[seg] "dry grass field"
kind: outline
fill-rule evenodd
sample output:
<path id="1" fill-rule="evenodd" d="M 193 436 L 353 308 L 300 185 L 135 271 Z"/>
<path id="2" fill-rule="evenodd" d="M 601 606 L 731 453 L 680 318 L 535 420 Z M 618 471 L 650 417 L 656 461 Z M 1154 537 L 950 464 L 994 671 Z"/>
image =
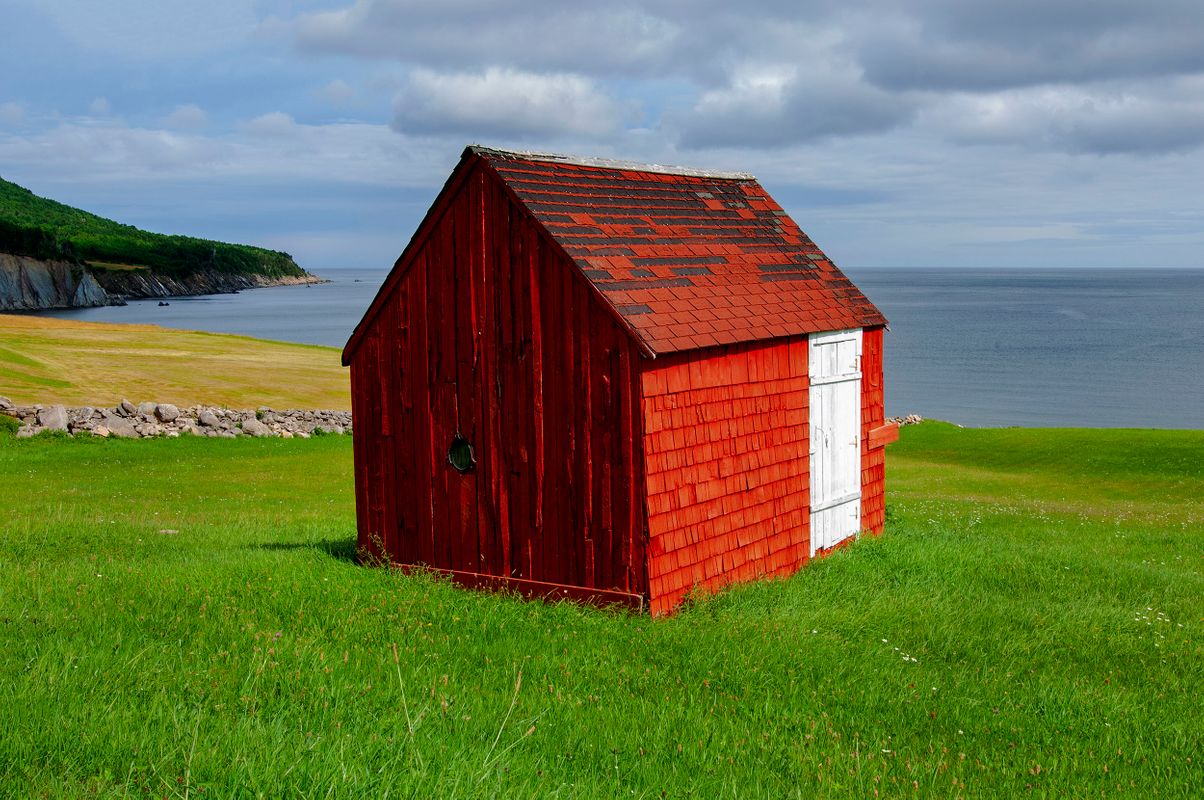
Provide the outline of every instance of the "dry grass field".
<path id="1" fill-rule="evenodd" d="M 241 408 L 257 407 L 350 409 L 348 372 L 340 365 L 338 349 L 252 339 L 247 337 L 167 329 L 158 326 L 90 323 L 27 315 L 0 315 L 0 393 L 19 403 L 63 403 L 69 405 L 113 405 L 126 398 L 136 402 L 151 400 L 182 405 L 207 404 Z"/>

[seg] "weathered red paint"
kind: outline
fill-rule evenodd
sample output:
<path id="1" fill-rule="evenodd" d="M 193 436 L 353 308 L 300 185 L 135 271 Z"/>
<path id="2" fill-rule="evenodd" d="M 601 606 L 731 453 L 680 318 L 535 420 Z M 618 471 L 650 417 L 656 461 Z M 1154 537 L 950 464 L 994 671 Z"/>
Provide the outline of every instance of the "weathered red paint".
<path id="1" fill-rule="evenodd" d="M 607 310 L 591 300 L 588 284 L 482 165 L 468 165 L 451 195 L 445 194 L 420 231 L 421 242 L 396 264 L 392 289 L 374 305 L 374 321 L 352 356 L 359 545 L 375 556 L 468 573 L 644 594 L 643 515 L 640 450 L 622 447 L 618 430 L 639 431 L 638 397 L 630 368 L 638 349 Z M 459 432 L 475 449 L 476 467 L 463 475 L 447 464 L 448 447 Z"/>
<path id="2" fill-rule="evenodd" d="M 731 581 L 792 573 L 809 555 L 809 506 L 807 333 L 864 327 L 862 418 L 863 522 L 878 533 L 884 520 L 882 447 L 891 432 L 883 422 L 881 352 L 883 318 L 754 181 L 581 165 L 469 148 L 343 351 L 352 376 L 358 544 L 373 556 L 393 563 L 434 567 L 467 586 L 508 586 L 527 594 L 630 604 L 637 597 L 657 614 L 668 612 L 692 589 L 714 590 Z M 448 449 L 457 432 L 473 444 L 476 467 L 463 475 L 447 462 Z"/>

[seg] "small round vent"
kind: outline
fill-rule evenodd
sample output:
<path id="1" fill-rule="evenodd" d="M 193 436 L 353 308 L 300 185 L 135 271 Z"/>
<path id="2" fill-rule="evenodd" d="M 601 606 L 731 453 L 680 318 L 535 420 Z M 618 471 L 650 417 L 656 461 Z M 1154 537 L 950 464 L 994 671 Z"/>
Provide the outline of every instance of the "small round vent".
<path id="1" fill-rule="evenodd" d="M 447 458 L 449 464 L 460 473 L 466 473 L 472 471 L 476 463 L 474 450 L 471 444 L 458 432 L 454 437 L 449 448 Z"/>

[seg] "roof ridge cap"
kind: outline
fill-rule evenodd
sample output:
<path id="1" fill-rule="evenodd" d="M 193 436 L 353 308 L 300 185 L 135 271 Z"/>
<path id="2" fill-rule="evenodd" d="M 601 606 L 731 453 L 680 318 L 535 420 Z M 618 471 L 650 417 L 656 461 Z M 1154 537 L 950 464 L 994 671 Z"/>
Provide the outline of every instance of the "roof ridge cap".
<path id="1" fill-rule="evenodd" d="M 597 157 L 586 157 L 547 152 L 511 150 L 470 143 L 466 149 L 478 155 L 491 155 L 521 159 L 593 167 L 616 169 L 728 180 L 738 180 L 755 181 L 755 176 L 749 173 L 713 170 Z"/>

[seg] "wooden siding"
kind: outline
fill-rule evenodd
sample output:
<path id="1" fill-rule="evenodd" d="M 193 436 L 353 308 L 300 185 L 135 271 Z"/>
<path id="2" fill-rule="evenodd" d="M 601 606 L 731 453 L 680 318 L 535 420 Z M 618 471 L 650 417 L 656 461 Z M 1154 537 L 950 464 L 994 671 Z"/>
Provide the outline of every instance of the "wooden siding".
<path id="1" fill-rule="evenodd" d="M 883 533 L 885 519 L 885 446 L 874 446 L 881 437 L 873 434 L 884 422 L 883 353 L 883 327 L 866 328 L 863 334 L 862 363 L 861 422 L 862 528 L 877 534 Z"/>
<path id="2" fill-rule="evenodd" d="M 666 613 L 679 603 L 694 587 L 712 591 L 730 582 L 791 573 L 806 562 L 809 552 L 808 395 L 807 338 L 797 337 L 766 343 L 731 345 L 646 362 L 642 376 L 644 437 L 648 514 L 649 597 L 652 614 Z"/>
<path id="3" fill-rule="evenodd" d="M 461 179 L 452 179 L 400 263 L 350 353 L 356 438 L 356 486 L 359 545 L 394 562 L 534 581 L 645 594 L 644 532 L 640 438 L 637 344 L 618 324 L 580 272 L 488 169 L 472 162 Z M 462 475 L 447 463 L 448 448 L 457 431 L 475 448 L 476 469 Z"/>

